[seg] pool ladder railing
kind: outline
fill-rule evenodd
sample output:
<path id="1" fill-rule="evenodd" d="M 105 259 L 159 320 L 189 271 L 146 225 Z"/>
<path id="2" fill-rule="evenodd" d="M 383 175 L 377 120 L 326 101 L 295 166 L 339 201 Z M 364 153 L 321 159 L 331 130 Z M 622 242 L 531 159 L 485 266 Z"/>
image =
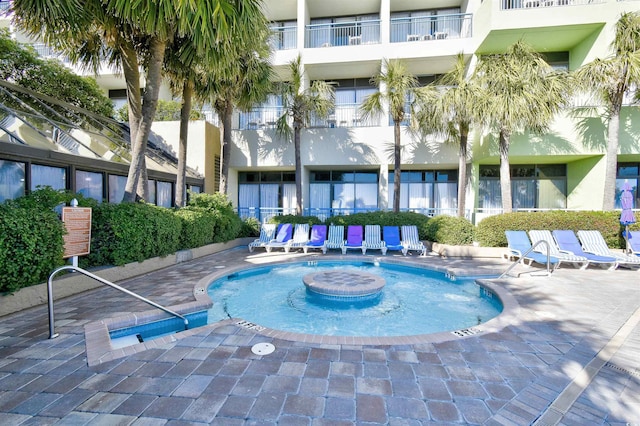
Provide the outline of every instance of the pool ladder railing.
<path id="1" fill-rule="evenodd" d="M 67 265 L 54 270 L 49 277 L 47 289 L 48 303 L 49 325 L 50 334 L 48 339 L 52 339 L 58 336 L 54 331 L 54 305 L 52 288 L 53 284 L 53 278 L 59 273 L 66 270 L 78 272 L 101 283 L 132 296 L 148 304 L 164 311 L 183 320 L 185 326 L 185 330 L 188 329 L 189 322 L 187 318 L 182 315 L 175 312 L 148 299 L 120 286 L 91 273 L 81 268 L 75 266 Z"/>
<path id="2" fill-rule="evenodd" d="M 546 275 L 550 275 L 552 271 L 550 264 L 550 248 L 549 243 L 545 240 L 540 240 L 533 244 L 526 252 L 522 254 L 510 265 L 508 269 L 499 276 L 499 278 L 503 278 L 505 276 L 519 263 L 524 262 L 524 258 L 536 248 L 539 244 L 544 244 L 546 248 Z M 517 275 L 519 276 L 523 274 L 533 274 L 539 271 L 526 271 L 528 272 L 523 272 Z"/>

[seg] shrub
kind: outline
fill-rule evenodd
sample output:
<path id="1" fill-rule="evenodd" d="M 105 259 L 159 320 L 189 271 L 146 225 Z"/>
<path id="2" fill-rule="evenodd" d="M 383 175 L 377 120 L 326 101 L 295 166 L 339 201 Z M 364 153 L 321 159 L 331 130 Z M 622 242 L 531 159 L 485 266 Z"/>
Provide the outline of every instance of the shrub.
<path id="1" fill-rule="evenodd" d="M 212 194 L 201 193 L 195 194 L 190 195 L 190 199 L 186 209 L 190 210 L 210 212 L 214 224 L 212 242 L 216 243 L 229 241 L 237 237 L 242 227 L 242 222 L 235 212 L 231 203 L 228 199 L 225 194 L 218 193 Z"/>
<path id="2" fill-rule="evenodd" d="M 426 240 L 444 244 L 457 245 L 467 245 L 473 242 L 475 228 L 473 224 L 464 218 L 445 215 L 440 215 L 430 219 L 426 224 Z"/>
<path id="3" fill-rule="evenodd" d="M 63 242 L 64 226 L 54 211 L 46 208 L 26 208 L 20 207 L 16 204 L 8 203 L 0 206 L 0 292 L 14 292 L 23 287 L 45 282 L 52 271 L 63 264 Z"/>
<path id="4" fill-rule="evenodd" d="M 182 222 L 181 228 L 183 230 L 180 241 L 180 248 L 185 249 L 199 247 L 213 243 L 214 231 L 216 220 L 215 215 L 208 211 L 204 210 L 184 209 L 176 210 L 175 214 Z"/>
<path id="5" fill-rule="evenodd" d="M 143 203 L 107 204 L 103 203 L 93 210 L 91 252 L 87 257 L 88 265 L 121 265 L 132 262 L 140 261 L 157 256 L 164 256 L 176 252 L 180 247 L 180 238 L 182 231 L 182 221 L 172 210 Z"/>
<path id="6" fill-rule="evenodd" d="M 279 215 L 277 216 L 273 216 L 269 221 L 269 223 L 284 224 L 282 223 L 301 224 L 308 224 L 311 226 L 315 224 L 320 224 L 323 222 L 315 216 L 308 216 L 286 215 Z"/>
<path id="7" fill-rule="evenodd" d="M 238 238 L 253 237 L 258 237 L 260 234 L 260 222 L 256 218 L 250 217 L 242 221 L 242 226 L 239 233 Z"/>
<path id="8" fill-rule="evenodd" d="M 619 222 L 620 213 L 615 211 L 579 211 L 575 212 L 557 211 L 549 211 L 547 212 L 519 212 L 497 215 L 486 218 L 478 224 L 476 232 L 476 239 L 482 246 L 505 247 L 507 243 L 504 231 L 509 230 L 557 230 L 566 229 L 575 231 L 582 230 L 599 230 L 610 248 L 624 248 L 624 240 L 621 234 L 622 228 Z"/>

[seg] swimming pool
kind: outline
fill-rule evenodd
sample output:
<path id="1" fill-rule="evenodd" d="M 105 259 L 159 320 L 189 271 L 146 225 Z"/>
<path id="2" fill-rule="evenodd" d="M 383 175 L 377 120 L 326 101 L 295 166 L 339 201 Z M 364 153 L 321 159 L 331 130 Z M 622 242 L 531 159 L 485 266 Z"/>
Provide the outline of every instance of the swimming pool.
<path id="1" fill-rule="evenodd" d="M 474 279 L 449 280 L 444 273 L 416 267 L 386 263 L 327 261 L 315 261 L 247 269 L 224 276 L 210 283 L 206 292 L 213 301 L 213 306 L 209 311 L 209 323 L 231 318 L 240 318 L 263 327 L 295 333 L 331 336 L 405 336 L 427 334 L 469 328 L 485 322 L 497 316 L 502 310 L 502 305 L 497 297 L 489 290 L 477 284 Z M 338 300 L 332 297 L 326 298 L 308 291 L 302 281 L 303 275 L 326 270 L 360 271 L 380 276 L 386 280 L 386 285 L 378 297 L 359 300 Z"/>

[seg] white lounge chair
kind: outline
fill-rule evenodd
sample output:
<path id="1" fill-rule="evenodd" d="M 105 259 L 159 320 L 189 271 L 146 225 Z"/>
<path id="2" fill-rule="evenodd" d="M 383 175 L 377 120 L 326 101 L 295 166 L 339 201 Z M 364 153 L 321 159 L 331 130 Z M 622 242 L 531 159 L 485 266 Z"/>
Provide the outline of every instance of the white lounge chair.
<path id="1" fill-rule="evenodd" d="M 294 230 L 293 237 L 284 248 L 287 253 L 293 248 L 301 248 L 307 244 L 309 240 L 309 224 L 296 224 Z"/>
<path id="2" fill-rule="evenodd" d="M 618 262 L 616 258 L 611 256 L 601 256 L 586 252 L 582 248 L 581 244 L 573 230 L 554 230 L 552 233 L 554 239 L 560 249 L 577 255 L 586 257 L 589 261 L 590 264 L 606 267 L 610 270 L 616 269 Z"/>
<path id="3" fill-rule="evenodd" d="M 381 229 L 379 225 L 365 225 L 365 238 L 363 244 L 363 254 L 366 254 L 366 250 L 381 250 L 382 255 L 386 255 L 387 249 L 386 244 L 381 238 Z"/>
<path id="4" fill-rule="evenodd" d="M 551 256 L 555 257 L 559 260 L 558 267 L 563 263 L 571 264 L 574 267 L 582 269 L 586 269 L 589 264 L 589 260 L 585 257 L 576 255 L 566 251 L 560 250 L 553 237 L 551 231 L 547 230 L 530 230 L 529 235 L 532 245 L 535 245 L 537 242 L 542 240 L 547 242 L 549 246 L 549 252 Z M 547 246 L 543 244 L 539 244 L 532 250 L 546 255 Z"/>
<path id="5" fill-rule="evenodd" d="M 323 255 L 324 253 L 325 255 L 328 249 L 337 249 L 342 250 L 344 243 L 344 226 L 340 225 L 329 225 L 328 238 L 322 248 Z"/>
<path id="6" fill-rule="evenodd" d="M 419 238 L 418 230 L 416 225 L 404 225 L 401 227 L 402 239 L 402 245 L 406 248 L 406 252 L 411 251 L 419 251 L 422 256 L 426 255 L 426 248 L 422 242 Z"/>
<path id="7" fill-rule="evenodd" d="M 623 266 L 640 266 L 640 257 L 617 252 L 610 250 L 605 240 L 600 231 L 594 230 L 578 230 L 577 235 L 582 245 L 583 250 L 586 252 L 601 256 L 608 256 L 615 257 L 618 261 L 618 265 Z"/>
<path id="8" fill-rule="evenodd" d="M 275 236 L 276 224 L 264 223 L 266 224 L 262 224 L 259 238 L 255 239 L 255 240 L 248 244 L 248 248 L 249 252 L 253 252 L 254 248 L 265 247 Z"/>

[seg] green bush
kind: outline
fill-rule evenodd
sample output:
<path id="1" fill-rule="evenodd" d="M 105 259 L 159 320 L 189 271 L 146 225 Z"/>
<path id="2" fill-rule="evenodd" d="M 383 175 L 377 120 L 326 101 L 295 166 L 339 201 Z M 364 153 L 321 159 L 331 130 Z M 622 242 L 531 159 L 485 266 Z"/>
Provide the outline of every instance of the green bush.
<path id="1" fill-rule="evenodd" d="M 238 236 L 238 238 L 253 237 L 258 237 L 260 234 L 260 222 L 256 218 L 250 217 L 242 222 L 242 226 Z"/>
<path id="2" fill-rule="evenodd" d="M 599 230 L 610 248 L 624 248 L 624 240 L 621 234 L 622 228 L 619 222 L 620 213 L 615 211 L 579 211 L 575 212 L 557 211 L 549 211 L 547 212 L 518 212 L 491 216 L 483 220 L 477 225 L 476 234 L 476 239 L 482 246 L 503 247 L 507 246 L 505 230 L 572 230 L 576 232 L 580 230 Z M 638 229 L 637 223 L 632 229 Z"/>
<path id="3" fill-rule="evenodd" d="M 8 203 L 0 206 L 0 292 L 14 292 L 23 287 L 46 282 L 50 273 L 57 267 L 63 265 L 63 243 L 64 225 L 53 210 L 40 208 L 25 208 Z"/>
<path id="4" fill-rule="evenodd" d="M 191 195 L 186 209 L 190 210 L 210 212 L 214 223 L 212 242 L 216 243 L 221 242 L 226 242 L 236 238 L 239 234 L 242 227 L 242 222 L 235 212 L 232 204 L 228 199 L 225 194 L 218 193 L 214 194 L 199 193 Z"/>
<path id="5" fill-rule="evenodd" d="M 205 210 L 184 209 L 176 210 L 175 214 L 182 222 L 181 228 L 183 230 L 180 241 L 180 249 L 186 249 L 204 246 L 212 243 L 216 221 L 215 215 Z"/>
<path id="6" fill-rule="evenodd" d="M 182 231 L 182 221 L 172 210 L 143 203 L 133 203 L 111 204 L 104 203 L 93 209 L 91 253 L 87 257 L 87 261 L 90 266 L 109 265 L 120 265 L 143 260 L 157 256 L 164 256 L 176 252 L 180 247 L 180 238 Z"/>
<path id="7" fill-rule="evenodd" d="M 281 224 L 285 223 L 298 224 L 308 224 L 311 226 L 315 224 L 322 224 L 321 220 L 314 216 L 308 216 L 286 215 L 279 215 L 277 216 L 273 216 L 269 221 L 269 223 Z"/>
<path id="8" fill-rule="evenodd" d="M 475 228 L 473 224 L 464 218 L 445 215 L 440 215 L 430 219 L 426 225 L 426 240 L 451 245 L 467 245 L 473 242 Z"/>

